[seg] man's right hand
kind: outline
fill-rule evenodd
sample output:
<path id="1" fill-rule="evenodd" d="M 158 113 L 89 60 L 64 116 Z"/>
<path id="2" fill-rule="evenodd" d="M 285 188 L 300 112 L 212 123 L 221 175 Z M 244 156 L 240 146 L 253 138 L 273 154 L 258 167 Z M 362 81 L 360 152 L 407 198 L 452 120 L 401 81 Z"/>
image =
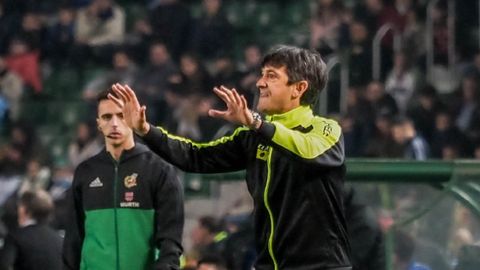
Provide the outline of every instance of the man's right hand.
<path id="1" fill-rule="evenodd" d="M 127 85 L 122 85 L 118 83 L 111 86 L 117 97 L 109 94 L 108 97 L 111 100 L 121 108 L 123 112 L 123 116 L 128 126 L 134 130 L 134 132 L 141 136 L 143 136 L 149 132 L 150 126 L 146 119 L 146 107 L 140 105 L 136 96 L 133 90 Z"/>

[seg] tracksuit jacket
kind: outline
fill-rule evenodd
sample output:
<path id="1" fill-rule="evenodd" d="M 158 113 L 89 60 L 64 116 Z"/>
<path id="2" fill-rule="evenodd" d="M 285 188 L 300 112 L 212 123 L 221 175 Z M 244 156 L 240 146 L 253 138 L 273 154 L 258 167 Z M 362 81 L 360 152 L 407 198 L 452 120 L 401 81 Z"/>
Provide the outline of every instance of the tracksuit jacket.
<path id="1" fill-rule="evenodd" d="M 152 152 L 144 145 L 136 143 L 135 147 L 122 153 L 118 162 L 105 149 L 95 156 L 81 163 L 76 169 L 72 186 L 68 194 L 71 212 L 65 238 L 63 255 L 64 269 L 101 270 L 132 270 L 179 269 L 179 257 L 182 251 L 181 242 L 184 222 L 183 193 L 173 167 Z"/>
<path id="2" fill-rule="evenodd" d="M 259 130 L 253 131 L 243 127 L 236 129 L 233 134 L 208 143 L 195 143 L 187 139 L 171 135 L 162 128 L 152 128 L 144 137 L 144 142 L 167 161 L 185 171 L 201 173 L 216 173 L 246 169 L 246 180 L 248 189 L 254 200 L 255 241 L 257 253 L 256 270 L 299 269 L 350 269 L 350 246 L 348 238 L 342 200 L 343 182 L 345 173 L 343 136 L 339 124 L 332 120 L 315 116 L 308 106 L 301 106 L 283 114 L 267 116 Z"/>

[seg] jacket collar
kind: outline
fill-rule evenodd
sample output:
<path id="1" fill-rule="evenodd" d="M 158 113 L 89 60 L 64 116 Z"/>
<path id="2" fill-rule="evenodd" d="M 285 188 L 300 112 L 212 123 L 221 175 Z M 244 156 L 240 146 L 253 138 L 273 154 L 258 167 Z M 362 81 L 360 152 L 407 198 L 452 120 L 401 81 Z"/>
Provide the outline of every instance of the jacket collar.
<path id="1" fill-rule="evenodd" d="M 304 127 L 309 126 L 312 118 L 314 117 L 313 112 L 309 106 L 300 106 L 296 108 L 285 113 L 281 114 L 270 115 L 266 117 L 267 121 L 273 121 L 278 122 L 282 124 L 288 128 L 294 128 L 300 126 Z"/>
<path id="2" fill-rule="evenodd" d="M 121 163 L 129 159 L 142 153 L 150 151 L 149 150 L 149 148 L 141 143 L 135 142 L 135 146 L 133 148 L 126 150 L 123 151 L 118 162 Z M 114 160 L 110 153 L 106 151 L 106 146 L 102 151 L 104 156 L 110 160 Z"/>

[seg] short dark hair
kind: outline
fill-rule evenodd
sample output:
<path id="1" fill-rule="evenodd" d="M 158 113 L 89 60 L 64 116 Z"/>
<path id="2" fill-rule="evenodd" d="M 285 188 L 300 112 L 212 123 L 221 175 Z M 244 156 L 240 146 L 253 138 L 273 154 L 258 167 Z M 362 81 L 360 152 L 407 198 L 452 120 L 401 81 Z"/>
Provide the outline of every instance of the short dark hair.
<path id="1" fill-rule="evenodd" d="M 308 82 L 308 87 L 300 101 L 302 105 L 312 105 L 317 101 L 318 96 L 326 85 L 328 77 L 327 67 L 320 54 L 315 51 L 297 47 L 284 45 L 278 45 L 269 50 L 269 51 L 264 57 L 261 64 L 262 68 L 268 65 L 278 68 L 284 66 L 287 68 L 288 84 L 292 84 L 304 80 Z"/>
<path id="2" fill-rule="evenodd" d="M 97 106 L 101 101 L 106 100 L 110 99 L 108 97 L 109 93 L 110 94 L 114 96 L 114 97 L 118 97 L 116 93 L 115 93 L 111 87 L 106 90 L 102 91 L 97 95 L 96 99 L 97 101 Z"/>
<path id="3" fill-rule="evenodd" d="M 198 221 L 199 225 L 207 230 L 211 233 L 216 233 L 220 231 L 219 224 L 219 223 L 214 217 L 210 216 L 203 216 L 198 219 Z"/>
<path id="4" fill-rule="evenodd" d="M 20 197 L 19 202 L 19 206 L 24 206 L 27 214 L 31 216 L 38 223 L 46 223 L 49 219 L 54 209 L 54 204 L 52 199 L 46 191 L 42 190 L 38 190 L 36 191 L 27 191 L 23 193 Z"/>

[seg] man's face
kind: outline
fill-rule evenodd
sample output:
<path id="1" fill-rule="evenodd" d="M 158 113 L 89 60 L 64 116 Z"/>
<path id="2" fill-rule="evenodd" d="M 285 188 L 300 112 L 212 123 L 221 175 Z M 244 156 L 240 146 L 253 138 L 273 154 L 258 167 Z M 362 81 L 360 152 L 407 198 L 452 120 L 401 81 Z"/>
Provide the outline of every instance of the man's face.
<path id="1" fill-rule="evenodd" d="M 259 98 L 257 108 L 258 111 L 271 115 L 284 113 L 294 108 L 295 100 L 292 95 L 292 94 L 297 84 L 288 84 L 288 77 L 285 65 L 279 68 L 267 65 L 262 68 L 262 75 L 257 81 L 256 85 L 259 90 Z"/>
<path id="2" fill-rule="evenodd" d="M 105 138 L 105 142 L 107 146 L 120 147 L 125 146 L 128 140 L 132 139 L 133 133 L 131 129 L 127 125 L 123 117 L 122 109 L 116 105 L 113 101 L 109 100 L 101 100 L 98 106 L 98 111 L 97 124 L 99 129 L 103 134 Z"/>

